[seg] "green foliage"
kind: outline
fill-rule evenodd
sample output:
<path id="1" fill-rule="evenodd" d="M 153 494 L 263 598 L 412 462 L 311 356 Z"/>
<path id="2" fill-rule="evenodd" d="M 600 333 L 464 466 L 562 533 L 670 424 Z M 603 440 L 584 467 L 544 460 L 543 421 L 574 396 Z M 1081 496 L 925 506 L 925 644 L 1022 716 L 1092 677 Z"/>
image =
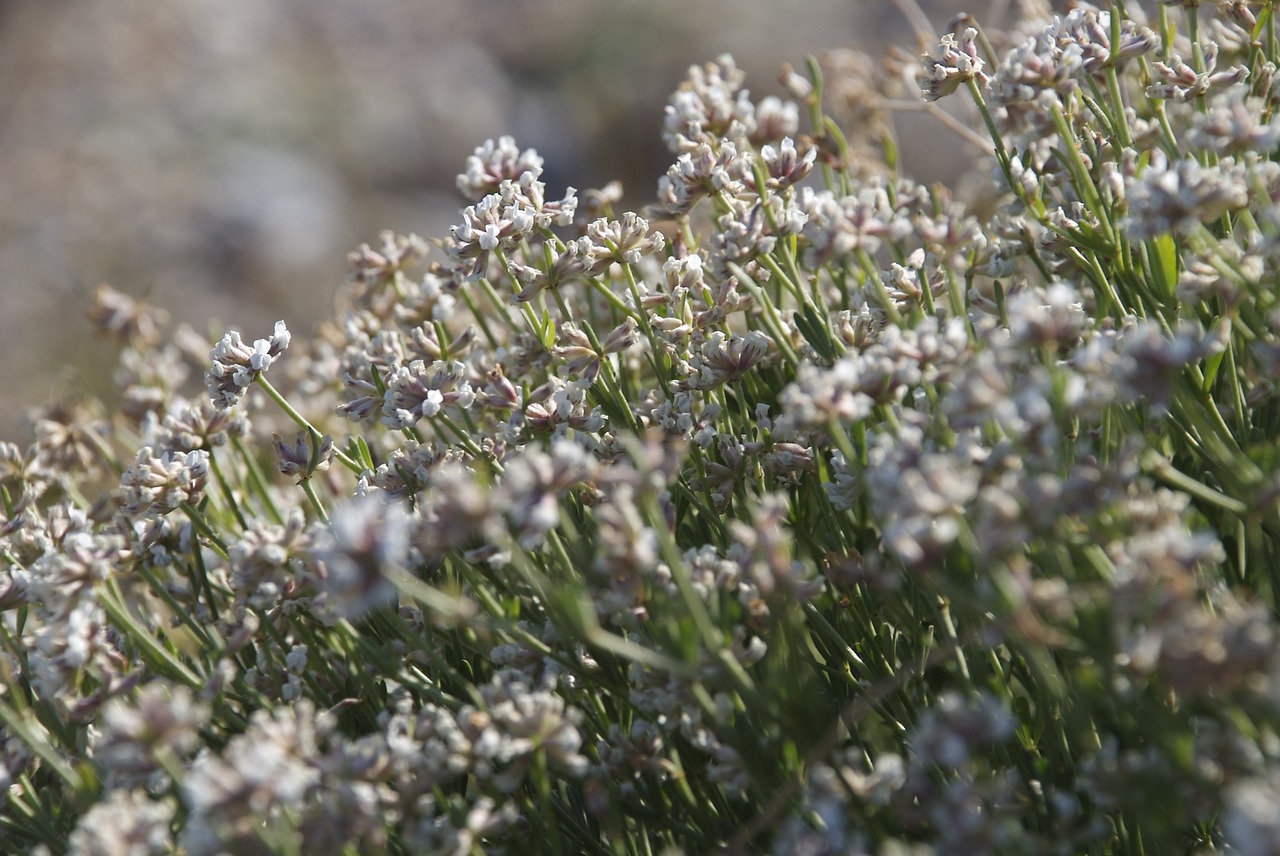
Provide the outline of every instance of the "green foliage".
<path id="1" fill-rule="evenodd" d="M 896 173 L 898 147 L 885 129 L 843 128 L 823 112 L 833 85 L 876 82 L 812 62 L 810 79 L 783 77 L 796 102 L 750 101 L 729 57 L 695 69 L 670 104 L 662 136 L 677 157 L 648 216 L 614 213 L 610 190 L 548 199 L 539 157 L 505 138 L 478 148 L 457 183 L 470 204 L 447 239 L 391 235 L 353 253 L 343 315 L 296 343 L 284 323 L 250 345 L 233 332 L 193 358 L 185 333 L 163 342 L 151 309 L 107 288 L 95 297 L 94 322 L 121 343 L 121 408 L 74 401 L 38 412 L 31 445 L 0 447 L 0 785 L 0 833 L 8 851 L 61 853 L 774 852 L 1100 853 L 1269 852 L 1279 843 L 1277 741 L 1278 341 L 1275 43 L 1270 17 L 1236 4 L 1209 22 L 1193 6 L 1144 25 L 1136 10 L 1078 8 L 1060 19 L 1004 33 L 950 33 L 923 60 L 924 97 L 969 96 L 992 189 L 969 213 L 943 188 L 923 188 Z M 205 373 L 204 393 L 183 385 L 192 366 Z"/>

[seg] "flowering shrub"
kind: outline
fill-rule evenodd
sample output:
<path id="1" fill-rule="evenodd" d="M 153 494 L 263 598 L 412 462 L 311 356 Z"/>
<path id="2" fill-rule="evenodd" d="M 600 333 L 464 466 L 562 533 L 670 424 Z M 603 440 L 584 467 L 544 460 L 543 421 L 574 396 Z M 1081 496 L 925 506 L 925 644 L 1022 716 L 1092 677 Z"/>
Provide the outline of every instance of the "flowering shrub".
<path id="1" fill-rule="evenodd" d="M 847 136 L 823 114 L 826 88 L 879 81 L 858 62 L 783 74 L 794 101 L 752 100 L 729 57 L 694 69 L 668 106 L 662 133 L 675 158 L 647 215 L 616 211 L 617 187 L 553 198 L 537 155 L 506 138 L 478 147 L 457 184 L 469 204 L 447 238 L 387 235 L 354 253 L 341 317 L 295 342 L 284 322 L 249 347 L 235 331 L 212 344 L 108 287 L 98 293 L 90 317 L 121 345 L 118 407 L 74 399 L 36 411 L 31 445 L 0 445 L 0 672 L 0 833 L 8 851 L 93 854 L 601 852 L 950 853 L 1275 853 L 1280 846 L 1280 663 L 1276 614 L 1280 592 L 1280 241 L 1277 40 L 1270 9 L 1233 1 L 1215 11 L 1086 7 L 997 34 L 962 25 L 923 58 L 923 97 L 967 96 L 983 125 L 992 192 L 973 209 L 895 173 L 890 139 Z"/>

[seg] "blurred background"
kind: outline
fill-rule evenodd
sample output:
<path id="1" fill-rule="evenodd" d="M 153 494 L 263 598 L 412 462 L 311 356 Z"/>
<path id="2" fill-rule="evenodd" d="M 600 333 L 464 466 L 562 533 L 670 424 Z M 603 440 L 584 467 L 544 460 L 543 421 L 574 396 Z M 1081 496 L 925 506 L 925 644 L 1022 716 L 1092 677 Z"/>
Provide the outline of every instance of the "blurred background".
<path id="1" fill-rule="evenodd" d="M 507 134 L 546 157 L 549 196 L 622 180 L 630 208 L 648 203 L 672 158 L 661 145 L 662 106 L 691 66 L 730 51 L 746 72 L 753 99 L 783 93 L 776 77 L 784 61 L 802 69 L 806 54 L 856 47 L 878 59 L 890 43 L 918 55 L 914 32 L 895 5 L 879 0 L 358 0 L 110 0 L 0 0 L 0 355 L 8 368 L 0 377 L 0 439 L 21 439 L 23 406 L 45 403 L 80 385 L 102 387 L 114 362 L 113 348 L 93 339 L 84 313 L 99 282 L 153 302 L 199 330 L 237 328 L 249 339 L 266 335 L 279 317 L 301 336 L 330 311 L 346 270 L 345 254 L 386 228 L 429 236 L 446 234 L 461 203 L 453 183 L 471 151 L 487 138 Z M 907 172 L 929 181 L 944 173 L 955 141 L 925 119 L 924 133 L 901 132 Z M 955 0 L 924 3 L 928 22 L 939 32 L 959 6 Z"/>

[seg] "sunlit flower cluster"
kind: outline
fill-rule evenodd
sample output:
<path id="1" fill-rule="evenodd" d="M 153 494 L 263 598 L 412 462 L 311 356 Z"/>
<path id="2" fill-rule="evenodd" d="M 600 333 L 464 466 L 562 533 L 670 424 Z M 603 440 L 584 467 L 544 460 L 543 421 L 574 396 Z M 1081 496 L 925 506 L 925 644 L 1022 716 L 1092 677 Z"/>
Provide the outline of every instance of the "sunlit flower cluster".
<path id="1" fill-rule="evenodd" d="M 871 64 L 837 53 L 781 78 L 793 99 L 753 98 L 730 56 L 694 68 L 668 104 L 661 132 L 673 159 L 646 211 L 617 211 L 620 189 L 548 189 L 541 156 L 506 136 L 478 147 L 456 180 L 465 205 L 447 237 L 386 234 L 351 253 L 340 314 L 304 337 L 281 323 L 250 346 L 234 330 L 212 343 L 106 286 L 94 295 L 93 324 L 120 347 L 118 409 L 81 397 L 32 410 L 29 442 L 0 444 L 0 837 L 6 852 L 95 854 L 607 852 L 1058 853 L 1280 852 L 1280 625 L 1280 313 L 1276 53 L 1272 19 L 1239 2 L 1218 10 L 1073 7 L 1066 15 L 985 31 L 967 17 L 922 57 L 917 80 L 925 100 L 953 97 L 972 121 L 943 124 L 976 145 L 972 194 L 921 185 L 900 174 L 886 117 L 878 166 L 823 111 L 831 98 L 897 98 Z"/>

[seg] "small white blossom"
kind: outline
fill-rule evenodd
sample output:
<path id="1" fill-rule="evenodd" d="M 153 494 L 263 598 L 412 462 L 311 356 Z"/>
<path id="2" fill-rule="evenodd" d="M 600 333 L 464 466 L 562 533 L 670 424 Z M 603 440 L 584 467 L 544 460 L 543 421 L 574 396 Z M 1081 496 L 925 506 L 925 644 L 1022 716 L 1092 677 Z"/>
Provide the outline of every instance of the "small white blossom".
<path id="1" fill-rule="evenodd" d="M 277 321 L 271 338 L 255 340 L 252 348 L 246 347 L 237 331 L 232 331 L 222 337 L 210 352 L 211 367 L 205 374 L 206 385 L 215 406 L 222 410 L 233 407 L 247 390 L 254 378 L 267 371 L 272 363 L 289 345 L 291 336 L 283 320 Z"/>

